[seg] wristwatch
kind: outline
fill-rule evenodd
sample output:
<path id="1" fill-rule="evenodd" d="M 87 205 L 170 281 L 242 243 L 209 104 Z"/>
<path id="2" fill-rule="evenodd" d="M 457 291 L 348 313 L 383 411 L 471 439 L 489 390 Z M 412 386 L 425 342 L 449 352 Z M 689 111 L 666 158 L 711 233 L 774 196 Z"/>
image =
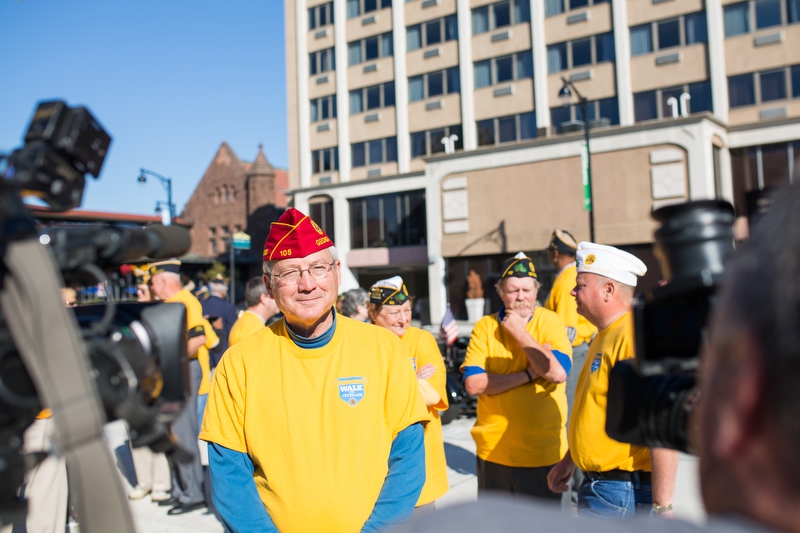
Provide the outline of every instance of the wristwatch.
<path id="1" fill-rule="evenodd" d="M 660 514 L 674 510 L 673 509 L 673 505 L 671 504 L 664 506 L 659 505 L 655 503 L 653 503 L 651 507 L 651 511 L 655 514 Z"/>

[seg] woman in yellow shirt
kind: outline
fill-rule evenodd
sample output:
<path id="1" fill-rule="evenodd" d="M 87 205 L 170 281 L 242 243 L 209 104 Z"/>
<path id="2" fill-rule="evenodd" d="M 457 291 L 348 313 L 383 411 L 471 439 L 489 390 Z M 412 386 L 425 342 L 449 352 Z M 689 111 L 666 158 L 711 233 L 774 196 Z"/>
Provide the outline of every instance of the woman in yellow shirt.
<path id="1" fill-rule="evenodd" d="M 431 421 L 425 428 L 426 481 L 416 507 L 429 506 L 433 508 L 436 500 L 447 492 L 449 485 L 447 477 L 442 428 L 439 411 L 448 409 L 446 385 L 446 369 L 436 341 L 432 334 L 422 329 L 410 326 L 411 314 L 411 300 L 401 277 L 397 276 L 389 279 L 379 281 L 370 288 L 368 307 L 369 317 L 374 324 L 388 329 L 398 335 L 407 347 L 413 367 L 417 375 L 420 392 L 426 404 Z"/>

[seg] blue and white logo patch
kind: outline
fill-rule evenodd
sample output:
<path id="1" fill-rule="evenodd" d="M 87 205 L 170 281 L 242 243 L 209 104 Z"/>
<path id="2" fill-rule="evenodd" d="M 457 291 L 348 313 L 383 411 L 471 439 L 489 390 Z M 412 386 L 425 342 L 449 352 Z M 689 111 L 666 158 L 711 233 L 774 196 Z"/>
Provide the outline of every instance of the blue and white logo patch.
<path id="1" fill-rule="evenodd" d="M 351 376 L 353 377 L 338 378 L 338 389 L 340 398 L 352 407 L 355 407 L 360 400 L 364 398 L 366 378 L 359 376 Z"/>
<path id="2" fill-rule="evenodd" d="M 416 373 L 417 369 L 416 357 L 411 357 L 411 361 L 413 368 Z"/>
<path id="3" fill-rule="evenodd" d="M 591 372 L 593 373 L 599 369 L 601 363 L 602 357 L 602 353 L 597 353 L 599 354 L 596 354 L 592 362 L 591 368 Z"/>

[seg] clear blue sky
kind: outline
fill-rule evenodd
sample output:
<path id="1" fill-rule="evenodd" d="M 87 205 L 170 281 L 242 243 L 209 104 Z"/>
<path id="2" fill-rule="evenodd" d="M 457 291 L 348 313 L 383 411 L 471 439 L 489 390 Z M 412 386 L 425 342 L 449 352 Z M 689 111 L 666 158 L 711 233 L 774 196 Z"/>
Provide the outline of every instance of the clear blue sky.
<path id="1" fill-rule="evenodd" d="M 283 4 L 283 0 L 0 0 L 0 66 L 0 153 L 7 153 L 21 144 L 23 134 L 38 100 L 62 99 L 71 105 L 86 105 L 114 139 L 99 180 L 89 178 L 82 208 L 153 215 L 156 200 L 166 200 L 165 190 L 154 178 L 143 185 L 136 182 L 140 166 L 173 179 L 173 199 L 180 213 L 223 140 L 227 142 L 241 159 L 252 162 L 261 142 L 272 165 L 286 169 L 288 162 Z"/>

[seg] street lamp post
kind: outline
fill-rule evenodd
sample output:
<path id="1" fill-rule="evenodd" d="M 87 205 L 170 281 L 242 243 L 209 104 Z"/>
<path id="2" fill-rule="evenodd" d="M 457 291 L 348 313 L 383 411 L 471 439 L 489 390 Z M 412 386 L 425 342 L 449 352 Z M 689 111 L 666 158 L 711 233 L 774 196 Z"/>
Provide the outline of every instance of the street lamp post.
<path id="1" fill-rule="evenodd" d="M 595 233 L 593 199 L 591 165 L 591 154 L 589 146 L 590 136 L 590 130 L 588 116 L 588 100 L 577 89 L 572 83 L 562 76 L 563 85 L 558 95 L 560 99 L 565 107 L 571 104 L 573 90 L 578 99 L 578 105 L 580 106 L 583 118 L 585 139 L 581 152 L 584 192 L 584 207 L 588 211 L 589 217 L 590 241 L 595 243 Z"/>
<path id="2" fill-rule="evenodd" d="M 141 167 L 138 179 L 139 183 L 146 183 L 147 181 L 146 175 L 152 176 L 158 179 L 164 187 L 167 193 L 167 204 L 169 212 L 169 223 L 171 224 L 175 217 L 175 207 L 172 200 L 172 188 L 171 179 L 163 176 L 155 172 L 142 168 Z"/>

